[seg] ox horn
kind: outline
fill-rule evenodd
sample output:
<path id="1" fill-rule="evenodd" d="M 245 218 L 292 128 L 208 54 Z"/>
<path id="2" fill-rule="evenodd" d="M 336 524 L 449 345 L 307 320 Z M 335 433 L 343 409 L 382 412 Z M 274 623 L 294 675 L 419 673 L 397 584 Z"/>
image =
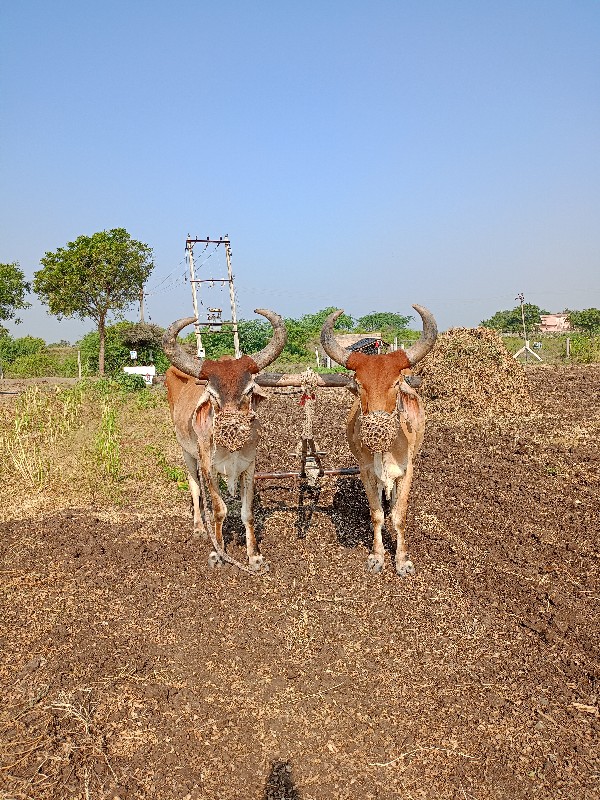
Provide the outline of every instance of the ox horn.
<path id="1" fill-rule="evenodd" d="M 255 309 L 255 313 L 263 316 L 269 321 L 273 328 L 273 334 L 271 339 L 264 349 L 250 356 L 256 364 L 260 370 L 275 361 L 284 349 L 287 338 L 287 332 L 282 317 L 274 312 L 266 309 Z"/>
<path id="2" fill-rule="evenodd" d="M 335 322 L 345 311 L 339 310 L 332 313 L 328 316 L 323 324 L 320 337 L 323 348 L 326 353 L 332 360 L 345 367 L 347 361 L 351 354 L 351 352 L 342 347 L 337 341 L 333 333 L 333 326 Z"/>
<path id="3" fill-rule="evenodd" d="M 170 325 L 165 332 L 162 339 L 163 350 L 171 364 L 183 372 L 193 377 L 198 378 L 202 368 L 203 360 L 194 357 L 187 353 L 177 341 L 177 336 L 181 330 L 196 321 L 196 317 L 190 317 L 177 320 Z"/>
<path id="4" fill-rule="evenodd" d="M 432 313 L 424 307 L 414 303 L 413 307 L 419 314 L 423 322 L 423 331 L 420 339 L 405 351 L 407 357 L 412 367 L 430 352 L 434 345 L 437 337 L 437 325 Z"/>

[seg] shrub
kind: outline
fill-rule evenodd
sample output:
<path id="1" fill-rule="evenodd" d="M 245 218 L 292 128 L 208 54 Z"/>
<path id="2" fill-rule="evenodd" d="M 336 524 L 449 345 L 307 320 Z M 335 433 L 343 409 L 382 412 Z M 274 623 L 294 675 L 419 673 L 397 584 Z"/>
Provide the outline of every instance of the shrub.
<path id="1" fill-rule="evenodd" d="M 43 339 L 29 336 L 14 339 L 6 332 L 0 336 L 0 363 L 6 368 L 18 358 L 35 354 L 45 349 L 46 345 Z"/>
<path id="2" fill-rule="evenodd" d="M 113 381 L 119 388 L 126 392 L 136 392 L 144 389 L 146 386 L 144 379 L 141 375 L 123 373 L 119 373 L 114 376 Z"/>
<path id="3" fill-rule="evenodd" d="M 123 367 L 132 364 L 130 350 L 135 349 L 138 355 L 137 362 L 141 364 L 147 364 L 154 363 L 158 372 L 164 372 L 170 364 L 155 341 L 139 341 L 140 329 L 145 327 L 139 324 L 135 325 L 129 322 L 119 322 L 106 328 L 105 347 L 105 368 L 106 374 L 114 376 L 122 373 Z M 94 331 L 85 335 L 79 344 L 81 352 L 83 375 L 92 375 L 97 374 L 99 351 L 99 334 Z M 158 330 L 158 326 L 144 326 L 153 328 Z M 137 331 L 138 339 L 133 338 Z"/>
<path id="4" fill-rule="evenodd" d="M 593 363 L 600 362 L 600 337 L 588 336 L 584 334 L 575 334 L 570 337 L 570 350 L 572 362 L 579 363 Z M 566 354 L 566 343 L 565 345 L 565 356 Z"/>
<path id="5" fill-rule="evenodd" d="M 60 374 L 58 366 L 52 356 L 46 352 L 38 352 L 17 357 L 6 370 L 7 377 L 20 378 L 47 377 Z"/>

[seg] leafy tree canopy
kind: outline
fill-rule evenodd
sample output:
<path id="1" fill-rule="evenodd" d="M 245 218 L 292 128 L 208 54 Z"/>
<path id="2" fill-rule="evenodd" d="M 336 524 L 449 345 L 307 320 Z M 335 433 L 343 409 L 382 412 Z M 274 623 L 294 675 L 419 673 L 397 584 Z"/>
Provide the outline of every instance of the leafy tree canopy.
<path id="1" fill-rule="evenodd" d="M 580 311 L 569 311 L 569 319 L 572 326 L 577 330 L 593 334 L 600 333 L 600 309 L 592 308 L 591 308 Z"/>
<path id="2" fill-rule="evenodd" d="M 320 334 L 322 326 L 326 318 L 332 313 L 337 310 L 335 307 L 328 307 L 313 314 L 304 314 L 298 321 L 301 325 L 313 335 Z M 335 321 L 334 330 L 348 330 L 352 329 L 355 320 L 349 315 L 343 314 Z"/>
<path id="3" fill-rule="evenodd" d="M 24 274 L 17 261 L 12 263 L 0 264 L 0 320 L 6 321 L 15 318 L 15 314 L 17 310 L 24 309 L 30 306 L 30 303 L 25 300 L 25 296 L 30 290 L 30 283 L 26 281 Z M 19 323 L 19 319 L 14 320 Z"/>
<path id="4" fill-rule="evenodd" d="M 60 317 L 78 316 L 83 319 L 90 318 L 98 321 L 110 311 L 120 311 L 138 299 L 141 287 L 151 273 L 153 266 L 151 249 L 146 245 L 132 239 L 125 229 L 119 228 L 94 234 L 90 236 L 80 236 L 73 242 L 69 242 L 66 248 L 59 248 L 54 252 L 47 252 L 41 260 L 42 268 L 34 274 L 34 289 L 52 313 Z"/>
<path id="5" fill-rule="evenodd" d="M 99 370 L 102 375 L 104 371 L 104 332 L 107 316 L 110 312 L 119 313 L 138 298 L 141 288 L 153 269 L 152 251 L 147 245 L 132 239 L 125 229 L 119 228 L 81 237 L 54 252 L 47 252 L 41 260 L 42 268 L 34 274 L 34 289 L 52 313 L 60 318 L 77 316 L 83 319 L 91 318 L 97 323 L 100 342 L 99 355 Z"/>
<path id="6" fill-rule="evenodd" d="M 522 322 L 521 307 L 520 305 L 511 310 L 501 311 L 496 312 L 490 319 L 481 321 L 480 325 L 484 327 L 491 328 L 508 333 L 522 334 L 523 325 Z M 533 332 L 537 330 L 541 323 L 541 315 L 551 313 L 541 309 L 536 304 L 525 303 L 523 307 L 527 332 Z"/>
<path id="7" fill-rule="evenodd" d="M 374 312 L 356 319 L 355 330 L 359 332 L 365 332 L 380 331 L 383 333 L 397 335 L 397 333 L 406 329 L 409 323 L 415 317 L 402 315 L 392 312 Z"/>

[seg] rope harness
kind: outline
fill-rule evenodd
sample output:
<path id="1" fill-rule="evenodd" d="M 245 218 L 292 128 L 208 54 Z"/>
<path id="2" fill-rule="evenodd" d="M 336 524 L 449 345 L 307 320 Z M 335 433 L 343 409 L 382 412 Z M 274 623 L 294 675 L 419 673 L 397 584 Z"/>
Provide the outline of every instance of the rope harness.
<path id="1" fill-rule="evenodd" d="M 313 430 L 314 414 L 316 402 L 316 389 L 318 385 L 318 375 L 309 367 L 301 374 L 302 382 L 301 386 L 303 393 L 299 403 L 303 407 L 305 412 L 302 429 L 302 439 L 313 439 Z"/>
<path id="2" fill-rule="evenodd" d="M 309 457 L 318 470 L 316 477 L 311 470 L 311 479 L 323 476 L 323 469 L 313 436 L 313 426 L 316 402 L 316 389 L 319 383 L 319 376 L 308 366 L 301 376 L 302 395 L 299 403 L 304 409 L 304 417 L 301 438 L 301 460 L 300 476 L 303 478 L 307 477 L 306 468 Z"/>

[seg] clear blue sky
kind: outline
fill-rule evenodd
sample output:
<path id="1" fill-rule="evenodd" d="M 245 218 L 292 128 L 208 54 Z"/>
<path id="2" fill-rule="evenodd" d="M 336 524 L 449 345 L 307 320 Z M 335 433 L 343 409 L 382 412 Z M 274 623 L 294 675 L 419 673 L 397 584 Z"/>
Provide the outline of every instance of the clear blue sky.
<path id="1" fill-rule="evenodd" d="M 173 282 L 184 273 L 185 235 L 231 236 L 240 316 L 249 318 L 254 307 L 265 306 L 292 317 L 334 304 L 356 317 L 374 310 L 410 313 L 413 301 L 430 306 L 441 326 L 474 325 L 497 310 L 514 307 L 517 293 L 550 311 L 600 306 L 600 2 L 596 0 L 361 0 L 139 2 L 23 1 L 3 4 L 0 23 L 1 107 L 0 142 L 0 262 L 18 261 L 30 278 L 44 255 L 81 235 L 121 226 L 154 249 L 155 265 L 145 311 L 162 326 L 192 310 L 188 284 Z M 11 332 L 74 340 L 94 324 L 53 320 L 37 304 Z"/>

